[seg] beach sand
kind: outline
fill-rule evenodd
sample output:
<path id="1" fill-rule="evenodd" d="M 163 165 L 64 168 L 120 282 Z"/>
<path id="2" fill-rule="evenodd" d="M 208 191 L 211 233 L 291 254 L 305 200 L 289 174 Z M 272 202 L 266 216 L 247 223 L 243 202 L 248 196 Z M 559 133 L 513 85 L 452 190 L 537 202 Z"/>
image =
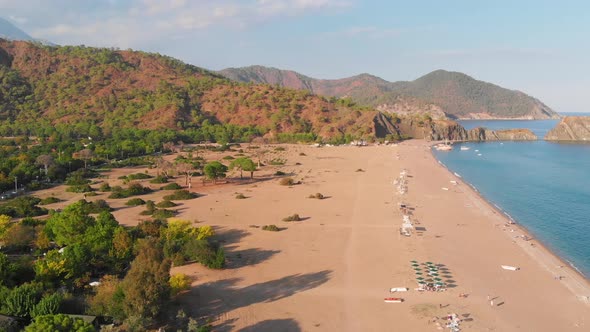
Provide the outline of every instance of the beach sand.
<path id="1" fill-rule="evenodd" d="M 460 327 L 466 331 L 590 331 L 590 306 L 578 296 L 590 296 L 589 283 L 554 256 L 535 240 L 527 241 L 517 237 L 525 233 L 483 200 L 469 187 L 435 161 L 427 142 L 412 140 L 393 146 L 343 147 L 316 147 L 296 145 L 283 145 L 286 151 L 275 152 L 274 157 L 287 159 L 285 166 L 265 166 L 255 174 L 256 182 L 234 180 L 228 184 L 194 185 L 192 190 L 205 195 L 179 205 L 179 217 L 215 227 L 227 255 L 227 269 L 210 270 L 196 264 L 173 268 L 172 273 L 184 273 L 193 278 L 192 289 L 178 296 L 177 300 L 192 317 L 208 317 L 216 331 L 438 331 L 433 318 L 455 313 L 464 319 Z M 443 264 L 446 279 L 453 287 L 444 292 L 418 292 L 411 260 Z M 412 218 L 422 230 L 406 238 L 398 233 L 403 218 L 398 206 L 401 201 L 414 209 Z M 113 213 L 120 222 L 129 226 L 137 224 L 141 207 L 123 208 L 125 200 L 118 200 L 113 206 L 123 207 Z M 404 168 L 408 173 L 408 191 L 403 196 L 397 193 L 393 182 Z M 273 173 L 280 169 L 303 183 L 291 187 L 281 186 Z M 273 224 L 285 229 L 278 232 L 263 231 L 259 226 Z M 305 219 L 298 222 L 282 222 L 283 218 L 296 213 Z M 391 287 L 408 287 L 411 291 L 392 295 L 388 292 Z M 383 299 L 390 296 L 403 297 L 404 303 L 384 303 Z M 109 177 L 113 180 L 121 174 L 143 170 L 115 170 Z M 160 200 L 165 193 L 159 192 L 142 198 Z M 502 270 L 501 265 L 519 266 L 519 271 Z M 307 198 L 317 192 L 327 196 L 322 200 Z M 234 199 L 237 192 L 244 194 L 248 199 Z M 491 307 L 488 295 L 495 302 Z"/>

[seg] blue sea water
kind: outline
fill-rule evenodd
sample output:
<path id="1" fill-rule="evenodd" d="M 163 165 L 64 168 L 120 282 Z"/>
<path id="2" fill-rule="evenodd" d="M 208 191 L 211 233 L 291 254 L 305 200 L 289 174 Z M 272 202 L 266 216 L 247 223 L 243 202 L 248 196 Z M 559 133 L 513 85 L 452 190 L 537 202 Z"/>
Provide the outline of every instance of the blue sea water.
<path id="1" fill-rule="evenodd" d="M 590 271 L 590 144 L 572 144 L 547 142 L 540 140 L 532 142 L 506 142 L 464 143 L 456 144 L 452 152 L 434 151 L 435 156 L 451 170 L 461 175 L 463 180 L 473 185 L 489 201 L 497 206 L 530 231 L 534 236 L 589 278 Z M 530 128 L 541 138 L 559 121 L 555 120 L 530 121 L 461 121 L 467 129 L 479 126 L 487 127 L 491 129 Z M 461 151 L 459 146 L 468 146 L 471 150 Z"/>

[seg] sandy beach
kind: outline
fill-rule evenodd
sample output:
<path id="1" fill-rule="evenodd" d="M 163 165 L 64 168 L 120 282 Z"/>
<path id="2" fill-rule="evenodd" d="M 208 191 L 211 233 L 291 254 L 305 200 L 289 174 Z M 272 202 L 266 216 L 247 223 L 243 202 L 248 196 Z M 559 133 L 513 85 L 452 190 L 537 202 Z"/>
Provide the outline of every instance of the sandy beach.
<path id="1" fill-rule="evenodd" d="M 283 145 L 286 151 L 275 151 L 272 157 L 287 159 L 285 166 L 266 166 L 254 174 L 256 182 L 233 180 L 227 184 L 194 185 L 191 190 L 203 194 L 200 198 L 181 202 L 178 217 L 215 227 L 227 254 L 227 269 L 219 271 L 210 270 L 196 264 L 173 268 L 172 273 L 185 273 L 193 278 L 193 289 L 178 296 L 178 301 L 193 317 L 207 317 L 216 331 L 438 331 L 448 313 L 458 313 L 463 331 L 586 331 L 590 329 L 589 283 L 535 240 L 525 241 L 521 236 L 527 234 L 479 197 L 477 193 L 435 160 L 427 142 L 413 140 L 396 145 L 359 147 L 317 147 L 297 145 Z M 443 292 L 419 292 L 410 260 L 439 263 L 446 273 L 445 280 L 452 286 Z M 124 208 L 124 200 L 109 201 L 113 207 L 121 207 L 113 213 L 121 223 L 131 226 L 137 224 L 142 207 Z M 411 218 L 420 229 L 409 237 L 401 236 L 399 230 L 402 219 L 399 203 L 406 203 L 413 209 Z M 408 191 L 401 196 L 392 183 L 404 168 L 408 174 Z M 302 183 L 289 187 L 279 185 L 279 178 L 272 176 L 277 169 L 290 174 Z M 295 212 L 305 220 L 286 223 L 281 220 Z M 404 303 L 384 303 L 383 299 L 390 296 L 403 297 Z M 410 291 L 393 295 L 388 291 L 392 287 L 409 287 Z M 263 231 L 260 226 L 274 224 L 282 228 L 279 232 Z M 115 179 L 122 174 L 144 170 L 115 170 L 108 178 Z M 158 200 L 166 193 L 158 192 L 141 198 Z M 518 271 L 505 271 L 500 265 L 518 266 Z M 318 192 L 327 197 L 321 200 L 307 197 Z M 243 193 L 247 199 L 235 199 L 236 193 Z M 232 153 L 207 156 L 209 160 Z M 93 199 L 105 198 L 102 194 Z"/>

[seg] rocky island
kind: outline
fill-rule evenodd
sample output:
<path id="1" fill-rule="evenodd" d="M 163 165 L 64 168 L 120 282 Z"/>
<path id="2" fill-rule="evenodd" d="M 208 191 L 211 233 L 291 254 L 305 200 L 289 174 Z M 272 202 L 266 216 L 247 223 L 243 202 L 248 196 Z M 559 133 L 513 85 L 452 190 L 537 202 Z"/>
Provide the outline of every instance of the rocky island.
<path id="1" fill-rule="evenodd" d="M 566 116 L 551 130 L 547 134 L 544 139 L 550 141 L 590 141 L 590 117 L 580 116 Z"/>

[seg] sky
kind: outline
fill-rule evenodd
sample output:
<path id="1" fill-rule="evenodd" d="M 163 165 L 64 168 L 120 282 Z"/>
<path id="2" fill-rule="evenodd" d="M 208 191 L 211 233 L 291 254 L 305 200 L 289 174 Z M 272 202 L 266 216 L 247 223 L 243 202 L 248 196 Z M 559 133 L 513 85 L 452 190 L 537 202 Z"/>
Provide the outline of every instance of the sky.
<path id="1" fill-rule="evenodd" d="M 346 77 L 362 73 L 369 73 L 390 81 L 412 80 L 438 69 L 463 72 L 475 78 L 524 92 L 538 98 L 559 112 L 580 112 L 589 111 L 587 98 L 590 84 L 590 18 L 590 2 L 569 0 L 554 1 L 504 0 L 485 1 L 475 0 L 388 1 L 332 0 L 110 0 L 0 0 L 0 16 L 4 17 L 34 37 L 62 45 L 80 45 L 139 49 L 169 55 L 194 65 L 214 70 L 252 65 L 262 65 L 293 70 L 312 77 L 329 79 Z"/>

